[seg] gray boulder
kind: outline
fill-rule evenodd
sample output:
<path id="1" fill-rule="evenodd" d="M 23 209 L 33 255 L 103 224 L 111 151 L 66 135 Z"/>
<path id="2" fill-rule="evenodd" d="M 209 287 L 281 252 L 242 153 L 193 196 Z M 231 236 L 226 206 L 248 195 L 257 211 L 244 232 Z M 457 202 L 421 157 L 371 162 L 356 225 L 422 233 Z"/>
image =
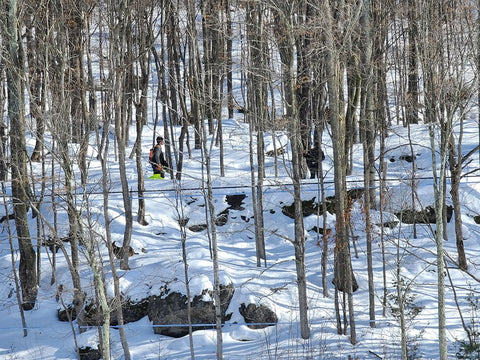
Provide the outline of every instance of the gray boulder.
<path id="1" fill-rule="evenodd" d="M 242 303 L 239 309 L 240 314 L 244 317 L 246 323 L 251 324 L 246 326 L 252 329 L 260 329 L 275 325 L 278 323 L 278 318 L 276 314 L 270 309 L 264 305 L 258 305 L 251 303 L 245 306 L 245 303 Z"/>
<path id="2" fill-rule="evenodd" d="M 188 300 L 186 295 L 177 292 L 173 292 L 162 296 L 152 296 L 150 300 L 147 312 L 148 316 L 154 327 L 154 333 L 177 338 L 185 336 L 189 333 L 188 322 Z M 215 308 L 213 300 L 205 300 L 205 297 L 213 299 L 213 293 L 209 290 L 204 290 L 200 295 L 194 296 L 190 304 L 191 321 L 193 326 L 192 331 L 214 328 L 216 323 Z M 222 323 L 230 319 L 231 314 L 225 314 L 234 293 L 234 288 L 232 284 L 220 286 L 220 295 Z"/>

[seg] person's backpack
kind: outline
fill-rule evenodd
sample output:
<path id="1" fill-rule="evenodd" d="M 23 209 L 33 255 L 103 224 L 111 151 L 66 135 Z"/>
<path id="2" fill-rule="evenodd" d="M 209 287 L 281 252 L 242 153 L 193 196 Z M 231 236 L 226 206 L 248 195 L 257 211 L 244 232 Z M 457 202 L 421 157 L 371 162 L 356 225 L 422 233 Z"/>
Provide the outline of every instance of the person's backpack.
<path id="1" fill-rule="evenodd" d="M 149 154 L 149 162 L 152 163 L 154 162 L 154 148 L 151 148 Z"/>

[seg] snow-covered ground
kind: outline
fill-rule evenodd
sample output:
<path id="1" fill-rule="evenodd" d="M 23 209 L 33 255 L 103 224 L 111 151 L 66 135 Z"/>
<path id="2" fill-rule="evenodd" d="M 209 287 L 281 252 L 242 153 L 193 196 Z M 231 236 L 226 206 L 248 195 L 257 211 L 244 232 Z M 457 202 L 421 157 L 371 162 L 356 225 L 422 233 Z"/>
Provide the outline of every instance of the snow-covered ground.
<path id="1" fill-rule="evenodd" d="M 222 330 L 224 359 L 343 359 L 348 357 L 362 359 L 396 359 L 401 357 L 399 324 L 390 311 L 395 305 L 397 265 L 401 267 L 401 277 L 409 288 L 410 304 L 421 310 L 407 325 L 412 354 L 417 359 L 438 359 L 437 301 L 434 226 L 417 225 L 415 239 L 412 225 L 401 224 L 392 229 L 384 228 L 385 260 L 382 254 L 380 227 L 374 226 L 373 260 L 376 294 L 376 327 L 369 327 L 367 268 L 364 215 L 361 202 L 355 203 L 351 216 L 355 245 L 352 249 L 352 262 L 359 288 L 354 295 L 356 327 L 358 343 L 351 346 L 348 336 L 337 334 L 334 309 L 333 268 L 333 240 L 329 243 L 328 272 L 329 297 L 322 296 L 321 249 L 317 233 L 308 230 L 323 223 L 315 214 L 305 218 L 309 317 L 311 336 L 307 341 L 301 339 L 293 244 L 293 220 L 282 214 L 281 207 L 292 202 L 291 180 L 288 176 L 290 163 L 288 151 L 278 162 L 279 176 L 275 177 L 274 157 L 267 157 L 264 204 L 267 267 L 256 267 L 254 232 L 252 215 L 248 127 L 240 113 L 236 118 L 223 121 L 226 177 L 219 177 L 219 150 L 214 146 L 211 154 L 215 212 L 219 213 L 227 207 L 225 196 L 229 194 L 245 194 L 244 210 L 231 210 L 227 224 L 217 228 L 221 281 L 234 284 L 235 292 L 228 311 L 234 313 Z M 185 158 L 183 180 L 146 180 L 147 227 L 134 222 L 132 246 L 138 254 L 130 258 L 130 271 L 119 271 L 122 293 L 133 300 L 159 293 L 167 282 L 171 290 L 185 292 L 185 284 L 178 217 L 189 217 L 188 226 L 205 223 L 201 153 L 193 149 L 192 158 Z M 57 310 L 72 300 L 71 278 L 63 254 L 57 254 L 57 282 L 63 285 L 62 301 L 56 301 L 56 285 L 50 285 L 51 267 L 47 250 L 41 249 L 42 269 L 38 300 L 34 309 L 25 313 L 29 336 L 24 337 L 15 292 L 7 227 L 5 221 L 0 226 L 0 359 L 76 359 L 75 344 L 70 324 L 57 320 Z M 478 293 L 479 261 L 478 226 L 472 218 L 480 213 L 480 184 L 477 177 L 463 179 L 461 188 L 466 252 L 473 277 L 450 266 L 446 292 L 449 358 L 455 358 L 459 340 L 466 340 L 455 299 L 459 301 L 466 324 L 471 324 L 472 311 L 466 296 Z M 146 318 L 124 325 L 132 359 L 187 359 L 191 356 L 188 336 L 176 339 L 154 334 L 151 322 Z M 387 139 L 389 163 L 387 201 L 383 216 L 390 221 L 394 212 L 409 204 L 411 164 L 397 158 L 410 152 L 405 128 L 393 126 Z M 206 232 L 187 232 L 187 254 L 192 294 L 212 288 L 213 270 Z M 433 204 L 433 196 L 430 143 L 426 127 L 418 125 L 411 129 L 417 158 L 418 196 L 424 206 Z M 111 191 L 109 197 L 112 240 L 122 243 L 125 225 L 118 169 L 112 149 L 109 164 Z M 102 233 L 104 225 L 101 188 L 101 169 L 92 145 L 89 161 L 89 206 L 95 231 Z M 259 330 L 248 329 L 238 309 L 242 303 L 265 304 L 279 316 L 278 325 Z M 201 330 L 193 333 L 195 359 L 214 359 L 216 355 L 216 330 Z M 327 195 L 333 195 L 333 167 L 331 142 L 325 134 L 323 148 L 327 156 L 323 164 Z M 362 148 L 357 144 L 354 149 L 355 165 L 349 188 L 362 186 Z M 321 197 L 316 180 L 302 180 L 302 199 L 307 200 Z M 79 346 L 98 346 L 97 328 L 91 328 L 84 333 L 75 335 Z M 92 296 L 93 278 L 82 253 L 81 275 L 84 289 Z M 478 143 L 478 126 L 473 123 L 466 127 L 471 135 L 464 138 L 465 153 Z M 105 267 L 108 294 L 113 295 L 113 285 L 105 244 L 99 244 Z M 448 224 L 449 239 L 444 245 L 447 253 L 456 260 L 454 220 Z M 123 359 L 123 352 L 117 329 L 111 328 L 113 359 Z M 134 160 L 127 160 L 127 174 L 131 189 L 136 189 L 137 172 Z M 383 317 L 382 311 L 384 259 L 390 303 Z M 59 207 L 57 214 L 59 227 L 68 233 L 67 215 Z M 152 137 L 151 128 L 145 127 L 143 149 L 147 155 Z M 41 208 L 45 219 L 53 220 L 52 205 L 47 203 Z M 476 154 L 466 172 L 479 166 Z M 271 133 L 266 135 L 267 150 L 273 148 Z M 287 144 L 285 135 L 276 134 L 278 143 Z M 36 234 L 36 219 L 31 219 L 31 233 Z M 145 160 L 143 173 L 150 175 L 151 169 Z M 374 224 L 380 219 L 380 212 L 373 211 Z M 329 227 L 334 227 L 334 215 L 328 215 Z M 132 191 L 134 210 L 138 197 Z M 455 293 L 450 285 L 449 276 L 455 287 Z M 33 136 L 27 140 L 33 147 Z"/>

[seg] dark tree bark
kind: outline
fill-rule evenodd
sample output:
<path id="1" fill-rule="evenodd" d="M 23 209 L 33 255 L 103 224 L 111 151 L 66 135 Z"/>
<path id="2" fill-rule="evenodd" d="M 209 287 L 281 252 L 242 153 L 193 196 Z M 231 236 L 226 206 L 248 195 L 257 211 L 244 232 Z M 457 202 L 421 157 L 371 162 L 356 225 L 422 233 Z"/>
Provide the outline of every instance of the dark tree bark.
<path id="1" fill-rule="evenodd" d="M 233 107 L 234 103 L 233 90 L 233 33 L 232 29 L 231 6 L 231 0 L 224 0 L 225 4 L 224 11 L 225 11 L 226 21 L 226 56 L 225 60 L 226 64 L 225 69 L 227 77 L 227 94 L 228 114 L 228 118 L 233 118 Z"/>
<path id="2" fill-rule="evenodd" d="M 361 87 L 362 80 L 361 77 L 358 62 L 358 56 L 356 55 L 350 57 L 347 66 L 347 93 L 348 99 L 346 113 L 346 123 L 345 146 L 346 159 L 347 163 L 346 174 L 351 175 L 353 168 L 353 145 L 359 140 L 358 131 L 358 127 L 357 112 L 360 101 Z"/>
<path id="3" fill-rule="evenodd" d="M 418 124 L 419 86 L 419 74 L 418 63 L 417 44 L 418 30 L 416 4 L 416 0 L 408 0 L 408 69 L 406 113 L 406 124 Z"/>
<path id="4" fill-rule="evenodd" d="M 37 277 L 35 252 L 32 246 L 28 224 L 27 212 L 29 208 L 30 192 L 27 170 L 27 154 L 25 136 L 24 97 L 24 83 L 22 74 L 24 73 L 24 57 L 19 29 L 22 22 L 19 18 L 17 0 L 10 0 L 8 8 L 7 28 L 5 34 L 7 48 L 5 49 L 8 62 L 6 69 L 8 98 L 8 114 L 10 121 L 10 139 L 12 182 L 12 192 L 14 216 L 20 254 L 19 275 L 22 292 L 22 306 L 24 310 L 33 310 L 37 297 Z"/>

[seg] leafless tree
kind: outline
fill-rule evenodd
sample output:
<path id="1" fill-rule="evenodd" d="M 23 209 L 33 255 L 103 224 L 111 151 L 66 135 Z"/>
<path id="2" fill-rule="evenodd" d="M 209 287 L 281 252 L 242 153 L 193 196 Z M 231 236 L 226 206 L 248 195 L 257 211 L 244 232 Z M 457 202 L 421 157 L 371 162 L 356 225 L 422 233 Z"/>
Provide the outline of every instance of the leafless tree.
<path id="1" fill-rule="evenodd" d="M 11 0 L 8 5 L 7 24 L 3 30 L 5 51 L 8 62 L 6 68 L 8 96 L 8 116 L 10 120 L 10 141 L 12 181 L 12 191 L 14 218 L 20 253 L 19 275 L 22 292 L 22 307 L 26 310 L 33 310 L 37 297 L 37 276 L 35 252 L 32 245 L 28 224 L 27 213 L 31 197 L 31 193 L 27 171 L 27 155 L 25 133 L 24 76 L 24 56 L 20 32 L 23 22 L 20 15 L 20 10 L 24 3 L 16 0 Z"/>
<path id="2" fill-rule="evenodd" d="M 216 342 L 216 354 L 217 360 L 223 359 L 223 345 L 222 322 L 220 292 L 219 261 L 219 252 L 217 238 L 216 221 L 215 208 L 213 196 L 213 192 L 211 168 L 211 156 L 208 144 L 207 130 L 204 121 L 200 122 L 202 133 L 202 160 L 204 165 L 202 175 L 202 189 L 204 196 L 206 207 L 205 209 L 206 213 L 209 240 L 213 267 L 214 287 L 213 292 L 215 308 L 216 332 L 217 337 Z"/>
<path id="3" fill-rule="evenodd" d="M 201 141 L 201 123 L 203 120 L 205 113 L 204 84 L 203 80 L 204 74 L 204 70 L 200 56 L 200 51 L 198 43 L 197 15 L 196 2 L 192 0 L 186 0 L 185 2 L 187 17 L 187 37 L 186 42 L 188 49 L 188 62 L 185 75 L 189 78 L 187 86 L 190 94 L 190 118 L 192 121 L 195 128 L 195 148 L 200 150 L 202 146 Z"/>
<path id="4" fill-rule="evenodd" d="M 23 329 L 23 335 L 24 337 L 28 335 L 28 331 L 24 308 L 22 305 L 22 294 L 20 281 L 18 273 L 16 269 L 16 263 L 14 242 L 14 238 L 11 226 L 7 222 L 7 229 L 9 237 L 9 241 L 11 256 L 12 271 L 14 279 L 15 289 L 15 293 L 17 302 L 19 309 L 20 316 Z M 4 183 L 2 183 L 1 187 L 2 191 L 2 195 L 3 207 L 6 213 L 9 211 L 8 205 L 8 201 L 6 195 L 7 191 Z"/>
<path id="5" fill-rule="evenodd" d="M 28 74 L 27 78 L 28 84 L 27 88 L 29 96 L 31 116 L 36 120 L 36 138 L 35 147 L 31 156 L 32 161 L 40 161 L 43 146 L 45 126 L 45 78 L 46 74 L 45 63 L 45 49 L 47 32 L 45 26 L 47 22 L 46 16 L 48 13 L 47 9 L 42 5 L 39 7 L 26 6 L 26 23 L 25 29 L 26 41 L 26 56 L 28 64 Z"/>
<path id="6" fill-rule="evenodd" d="M 281 62 L 283 89 L 285 93 L 284 103 L 286 107 L 286 116 L 289 125 L 288 127 L 292 153 L 292 173 L 294 208 L 294 238 L 293 242 L 295 253 L 297 284 L 299 306 L 301 335 L 304 340 L 310 338 L 310 329 L 308 318 L 307 285 L 306 280 L 305 255 L 305 232 L 303 218 L 302 202 L 300 184 L 300 180 L 303 176 L 302 165 L 303 159 L 302 128 L 300 118 L 300 111 L 296 93 L 297 83 L 294 56 L 296 47 L 295 36 L 296 26 L 295 19 L 295 15 L 298 11 L 298 3 L 293 1 L 281 2 L 273 1 L 271 7 L 277 23 L 276 32 L 277 45 L 279 50 Z"/>
<path id="7" fill-rule="evenodd" d="M 418 27 L 418 13 L 416 9 L 416 2 L 413 0 L 408 0 L 407 5 L 408 33 L 408 84 L 406 100 L 407 100 L 405 105 L 406 109 L 406 124 L 417 124 L 419 120 L 418 116 L 419 94 L 419 79 L 418 56 L 417 52 L 418 46 L 417 47 Z"/>
<path id="8" fill-rule="evenodd" d="M 359 25 L 360 31 L 360 56 L 361 96 L 360 119 L 361 138 L 363 146 L 364 182 L 364 211 L 366 231 L 367 262 L 367 266 L 369 293 L 369 304 L 370 326 L 375 327 L 375 288 L 373 276 L 373 258 L 372 243 L 373 239 L 371 215 L 371 208 L 376 208 L 376 183 L 375 150 L 378 121 L 383 121 L 383 119 L 377 120 L 375 108 L 384 105 L 379 103 L 378 99 L 375 75 L 381 74 L 376 69 L 376 63 L 373 58 L 379 54 L 374 53 L 375 41 L 379 37 L 373 35 L 373 14 L 378 13 L 375 1 L 365 0 L 363 4 Z"/>
<path id="9" fill-rule="evenodd" d="M 246 24 L 247 30 L 249 75 L 247 81 L 247 107 L 248 111 L 246 116 L 250 129 L 250 153 L 252 196 L 252 201 L 254 209 L 255 233 L 255 239 L 257 259 L 257 266 L 261 266 L 262 260 L 266 260 L 264 231 L 263 208 L 263 198 L 264 158 L 264 125 L 267 117 L 266 104 L 267 97 L 266 93 L 267 89 L 265 81 L 266 77 L 266 68 L 267 64 L 266 55 L 266 45 L 264 29 L 265 25 L 265 4 L 248 1 L 247 6 Z M 256 160 L 254 155 L 256 153 Z"/>
<path id="10" fill-rule="evenodd" d="M 353 344 L 357 342 L 353 304 L 353 292 L 356 286 L 351 263 L 350 246 L 348 230 L 348 211 L 346 185 L 346 172 L 345 147 L 344 141 L 345 137 L 345 119 L 343 115 L 343 103 L 340 92 L 343 75 L 338 45 L 338 41 L 335 40 L 334 35 L 341 37 L 341 30 L 337 27 L 343 22 L 352 20 L 344 17 L 345 13 L 337 14 L 338 18 L 334 19 L 334 11 L 328 1 L 321 1 L 321 12 L 324 17 L 324 28 L 323 33 L 325 44 L 325 50 L 326 73 L 328 81 L 328 98 L 333 149 L 335 188 L 336 239 L 335 244 L 335 283 L 336 289 L 345 293 L 348 298 L 348 309 L 350 329 L 350 340 Z M 342 334 L 342 324 L 337 311 L 337 331 Z"/>
<path id="11" fill-rule="evenodd" d="M 214 134 L 214 127 L 213 120 L 216 119 L 219 123 L 222 119 L 217 116 L 221 113 L 221 99 L 222 95 L 220 91 L 223 78 L 223 65 L 225 57 L 225 52 L 223 30 L 223 11 L 225 8 L 223 1 L 209 0 L 201 2 L 202 24 L 203 34 L 202 38 L 203 44 L 203 62 L 205 70 L 205 97 L 206 115 L 208 123 L 208 130 L 210 134 Z"/>
<path id="12" fill-rule="evenodd" d="M 109 259 L 113 278 L 115 298 L 113 303 L 113 307 L 117 315 L 117 321 L 120 326 L 119 330 L 121 342 L 124 352 L 124 356 L 126 360 L 130 359 L 130 353 L 125 332 L 122 305 L 122 294 L 120 288 L 120 280 L 115 265 L 115 257 L 113 253 L 113 248 L 111 236 L 111 220 L 109 214 L 109 198 L 108 194 L 110 187 L 108 170 L 107 166 L 109 146 L 109 139 L 107 138 L 102 153 L 98 154 L 102 169 L 102 184 L 103 198 L 104 220 L 105 232 L 104 239 L 108 249 Z M 110 321 L 109 314 L 104 313 L 104 327 L 106 320 Z M 106 308 L 102 308 L 102 312 L 111 311 L 111 307 L 107 305 Z M 109 121 L 109 117 L 104 117 L 104 124 L 107 125 Z M 103 343 L 104 348 L 107 348 L 108 344 Z M 100 292 L 102 299 L 104 294 Z M 110 329 L 102 329 L 106 332 Z M 93 258 L 91 261 L 95 261 Z M 98 281 L 102 281 L 99 278 Z M 103 341 L 106 341 L 104 337 Z"/>
<path id="13" fill-rule="evenodd" d="M 442 83 L 445 79 L 445 65 L 443 54 L 443 45 L 445 41 L 442 25 L 444 17 L 442 4 L 438 3 L 422 2 L 418 12 L 422 14 L 421 22 L 421 31 L 420 59 L 425 85 L 425 119 L 429 127 L 432 161 L 432 170 L 434 193 L 436 224 L 435 238 L 437 250 L 436 256 L 437 274 L 438 309 L 438 339 L 440 360 L 447 359 L 446 315 L 445 310 L 445 270 L 443 239 L 444 231 L 444 221 L 443 214 L 445 203 L 445 183 L 447 160 L 448 139 L 452 129 L 452 119 L 445 119 L 445 112 L 441 111 L 442 91 L 446 90 Z"/>
<path id="14" fill-rule="evenodd" d="M 128 110 L 125 85 L 127 81 L 126 75 L 129 73 L 125 71 L 130 64 L 131 59 L 127 50 L 127 41 L 131 35 L 131 25 L 132 19 L 128 0 L 119 1 L 109 1 L 106 8 L 108 23 L 110 34 L 109 49 L 108 53 L 109 57 L 109 84 L 108 88 L 110 92 L 111 109 L 113 117 L 115 134 L 115 138 L 118 154 L 118 166 L 123 199 L 125 222 L 125 231 L 122 246 L 124 248 L 123 255 L 120 264 L 121 269 L 126 270 L 129 268 L 128 248 L 130 247 L 133 223 L 132 202 L 126 171 L 126 150 L 128 142 Z"/>
<path id="15" fill-rule="evenodd" d="M 462 145 L 464 134 L 465 116 L 471 109 L 475 92 L 475 86 L 473 81 L 465 76 L 470 70 L 471 59 L 475 56 L 473 32 L 475 24 L 471 12 L 470 6 L 459 3 L 451 11 L 456 15 L 448 17 L 449 26 L 445 30 L 446 34 L 445 53 L 446 60 L 450 67 L 446 89 L 443 96 L 443 107 L 447 121 L 458 125 L 458 131 L 447 134 L 448 154 L 448 161 L 451 182 L 450 189 L 454 213 L 455 233 L 459 268 L 467 271 L 468 265 L 464 245 L 464 238 L 460 192 L 460 183 L 464 166 L 470 162 L 475 149 L 473 149 L 464 155 Z"/>
<path id="16" fill-rule="evenodd" d="M 136 118 L 135 122 L 136 132 L 136 138 L 130 158 L 135 156 L 137 168 L 137 185 L 138 199 L 137 222 L 143 225 L 148 225 L 145 216 L 145 201 L 144 197 L 145 187 L 142 163 L 143 164 L 145 156 L 142 150 L 142 140 L 143 128 L 148 122 L 148 106 L 147 102 L 149 87 L 150 74 L 151 52 L 154 40 L 154 32 L 153 25 L 156 19 L 154 15 L 154 6 L 149 2 L 138 1 L 132 12 L 134 18 L 133 41 L 135 45 L 132 50 L 134 52 L 133 57 L 138 61 L 135 61 L 133 88 L 134 96 L 132 96 L 135 107 L 135 112 Z"/>

